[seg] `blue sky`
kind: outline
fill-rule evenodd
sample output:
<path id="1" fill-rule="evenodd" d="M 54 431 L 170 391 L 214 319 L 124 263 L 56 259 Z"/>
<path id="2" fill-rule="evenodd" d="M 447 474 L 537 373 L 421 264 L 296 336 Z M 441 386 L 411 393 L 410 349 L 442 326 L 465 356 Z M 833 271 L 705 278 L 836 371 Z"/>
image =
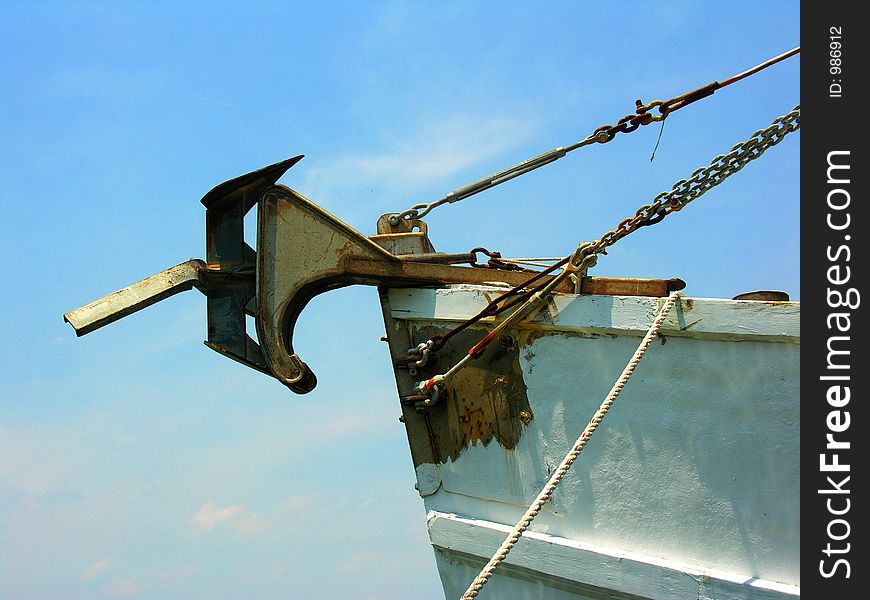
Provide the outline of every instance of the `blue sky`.
<path id="1" fill-rule="evenodd" d="M 559 145 L 566 145 L 633 110 L 634 99 L 665 99 L 730 76 L 799 44 L 798 2 L 519 3 L 457 2 L 438 3 L 0 2 L 0 247 L 5 258 L 0 310 L 0 598 L 439 598 L 441 594 L 398 406 L 374 289 L 345 288 L 316 299 L 300 319 L 295 345 L 318 374 L 319 388 L 303 397 L 204 348 L 205 301 L 197 292 L 186 293 L 78 340 L 62 313 L 204 251 L 204 211 L 198 200 L 217 183 L 296 154 L 307 156 L 281 180 L 368 235 L 380 214 L 439 198 L 456 187 Z M 579 150 L 551 166 L 434 213 L 427 219 L 435 248 L 454 253 L 482 245 L 510 256 L 559 256 L 612 228 L 636 208 L 799 103 L 799 56 L 671 115 L 654 162 L 648 161 L 659 130 L 653 125 L 603 145 Z M 594 275 L 684 278 L 689 295 L 721 298 L 756 289 L 784 290 L 799 300 L 799 132 L 686 209 L 622 241 L 600 260 Z"/>

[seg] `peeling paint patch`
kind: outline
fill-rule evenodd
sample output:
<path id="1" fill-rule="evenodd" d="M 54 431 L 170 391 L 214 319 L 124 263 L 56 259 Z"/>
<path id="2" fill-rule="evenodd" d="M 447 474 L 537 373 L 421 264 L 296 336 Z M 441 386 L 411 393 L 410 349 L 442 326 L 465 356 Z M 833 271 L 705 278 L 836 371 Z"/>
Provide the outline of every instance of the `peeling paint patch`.
<path id="1" fill-rule="evenodd" d="M 455 460 L 465 448 L 479 444 L 488 445 L 494 440 L 505 449 L 514 449 L 532 415 L 519 358 L 521 344 L 512 336 L 505 336 L 501 343 L 496 343 L 479 358 L 456 374 L 439 403 L 430 409 L 430 421 L 433 435 L 438 445 L 440 461 Z M 472 329 L 456 336 L 438 355 L 438 370 L 459 360 L 467 349 L 473 345 L 484 335 L 481 330 Z M 415 331 L 415 339 L 425 339 L 441 331 L 429 326 Z"/>
<path id="2" fill-rule="evenodd" d="M 530 413 L 526 387 L 520 368 L 517 349 L 515 345 L 512 350 L 497 347 L 492 350 L 486 365 L 468 367 L 455 378 L 452 386 L 448 388 L 448 419 L 454 424 L 453 439 L 460 442 L 459 447 L 452 450 L 451 455 L 454 460 L 462 448 L 480 443 L 487 445 L 495 438 L 502 447 L 509 449 L 515 448 L 522 432 L 521 413 Z"/>

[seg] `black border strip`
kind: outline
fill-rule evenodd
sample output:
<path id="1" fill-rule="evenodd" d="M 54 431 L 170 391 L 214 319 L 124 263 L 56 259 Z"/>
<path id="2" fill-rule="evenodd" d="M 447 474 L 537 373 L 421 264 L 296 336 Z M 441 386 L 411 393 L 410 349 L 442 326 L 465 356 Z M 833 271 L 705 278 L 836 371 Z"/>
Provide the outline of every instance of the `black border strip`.
<path id="1" fill-rule="evenodd" d="M 866 325 L 866 254 L 864 243 L 870 223 L 862 210 L 866 197 L 866 141 L 858 129 L 866 129 L 863 90 L 868 26 L 857 14 L 858 3 L 832 2 L 802 5 L 801 50 L 801 312 L 801 588 L 804 599 L 857 598 L 864 575 L 867 533 L 863 525 L 867 496 L 858 490 L 867 487 L 867 471 L 861 457 L 867 453 L 863 435 L 867 430 L 867 358 L 860 348 L 867 342 Z M 829 162 L 841 167 L 829 170 Z M 829 445 L 828 434 L 835 443 Z"/>

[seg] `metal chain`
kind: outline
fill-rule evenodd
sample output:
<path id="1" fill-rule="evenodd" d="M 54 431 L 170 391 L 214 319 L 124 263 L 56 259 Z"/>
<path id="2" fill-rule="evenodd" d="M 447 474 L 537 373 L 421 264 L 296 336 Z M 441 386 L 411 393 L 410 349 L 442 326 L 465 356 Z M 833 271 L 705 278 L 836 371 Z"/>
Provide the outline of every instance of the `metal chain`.
<path id="1" fill-rule="evenodd" d="M 782 141 L 787 134 L 800 129 L 800 104 L 791 111 L 776 119 L 767 128 L 756 131 L 748 140 L 737 144 L 728 153 L 715 157 L 708 166 L 697 169 L 689 178 L 677 181 L 670 191 L 658 194 L 651 203 L 641 206 L 632 217 L 624 220 L 615 228 L 594 241 L 581 243 L 574 253 L 500 296 L 482 311 L 447 334 L 436 336 L 424 344 L 426 353 L 439 350 L 449 337 L 485 317 L 498 314 L 516 305 L 521 304 L 472 348 L 465 357 L 445 373 L 417 383 L 416 389 L 420 393 L 431 397 L 424 405 L 434 404 L 440 392 L 455 373 L 482 354 L 484 350 L 506 330 L 540 303 L 562 280 L 595 265 L 599 254 L 604 253 L 605 249 L 640 228 L 658 223 L 671 213 L 678 211 L 762 155 L 766 150 Z M 564 269 L 550 280 L 534 286 L 521 293 L 524 288 L 563 265 Z M 508 298 L 515 298 L 507 304 L 500 304 Z"/>
<path id="2" fill-rule="evenodd" d="M 674 292 L 668 297 L 640 344 L 606 397 L 582 433 L 544 487 L 498 549 L 470 585 L 460 600 L 470 600 L 476 597 L 493 574 L 498 565 L 504 561 L 510 551 L 554 492 L 560 482 L 579 455 L 627 382 L 649 346 L 658 334 L 659 328 L 676 301 L 682 296 L 682 292 Z"/>
<path id="3" fill-rule="evenodd" d="M 766 150 L 782 141 L 786 135 L 800 128 L 800 104 L 791 111 L 776 119 L 767 128 L 756 131 L 748 140 L 737 144 L 727 153 L 715 157 L 708 166 L 697 169 L 689 178 L 677 181 L 670 191 L 659 193 L 651 203 L 641 206 L 632 217 L 624 220 L 614 229 L 602 235 L 599 239 L 580 247 L 571 258 L 571 264 L 577 270 L 594 265 L 594 256 L 601 253 L 608 247 L 639 228 L 655 224 L 664 219 L 670 213 L 679 211 L 691 202 L 742 169 L 745 165 L 761 156 Z"/>
<path id="4" fill-rule="evenodd" d="M 663 121 L 671 113 L 689 104 L 712 95 L 718 90 L 794 55 L 800 53 L 800 46 L 791 50 L 721 82 L 715 81 L 689 92 L 665 101 L 657 100 L 645 104 L 639 99 L 635 101 L 635 112 L 624 116 L 614 125 L 605 125 L 597 128 L 585 138 L 569 146 L 556 148 L 455 190 L 438 200 L 430 203 L 416 204 L 403 212 L 390 215 L 388 222 L 394 226 L 406 219 L 420 219 L 439 206 L 459 201 L 560 159 L 573 150 L 595 143 L 607 143 L 614 139 L 618 133 L 629 133 L 653 122 Z M 656 107 L 659 114 L 652 114 Z"/>

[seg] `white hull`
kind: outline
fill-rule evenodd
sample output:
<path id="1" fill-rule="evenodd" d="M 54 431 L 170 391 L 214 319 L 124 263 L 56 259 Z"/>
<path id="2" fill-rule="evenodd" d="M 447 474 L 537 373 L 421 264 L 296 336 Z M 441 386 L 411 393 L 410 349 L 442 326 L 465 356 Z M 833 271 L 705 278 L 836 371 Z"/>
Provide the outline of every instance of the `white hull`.
<path id="1" fill-rule="evenodd" d="M 684 299 L 662 327 L 663 342 L 654 342 L 610 412 L 548 504 L 481 594 L 482 598 L 637 598 L 671 599 L 792 598 L 799 597 L 799 304 L 793 303 Z M 428 515 L 428 526 L 446 597 L 458 598 L 561 461 L 625 365 L 663 300 L 643 297 L 579 296 L 556 295 L 544 311 L 512 332 L 513 351 L 519 368 L 509 376 L 487 379 L 487 354 L 479 359 L 449 396 L 430 409 L 437 460 L 421 461 L 415 422 L 406 418 L 419 487 Z M 383 295 L 388 332 L 404 330 L 415 344 L 476 314 L 496 292 L 480 286 L 445 289 L 393 289 Z M 441 372 L 468 347 L 445 348 L 434 372 Z M 468 441 L 455 452 L 445 449 L 447 437 Z M 517 393 L 528 406 L 517 423 Z M 504 435 L 505 427 L 517 428 L 517 436 Z"/>

